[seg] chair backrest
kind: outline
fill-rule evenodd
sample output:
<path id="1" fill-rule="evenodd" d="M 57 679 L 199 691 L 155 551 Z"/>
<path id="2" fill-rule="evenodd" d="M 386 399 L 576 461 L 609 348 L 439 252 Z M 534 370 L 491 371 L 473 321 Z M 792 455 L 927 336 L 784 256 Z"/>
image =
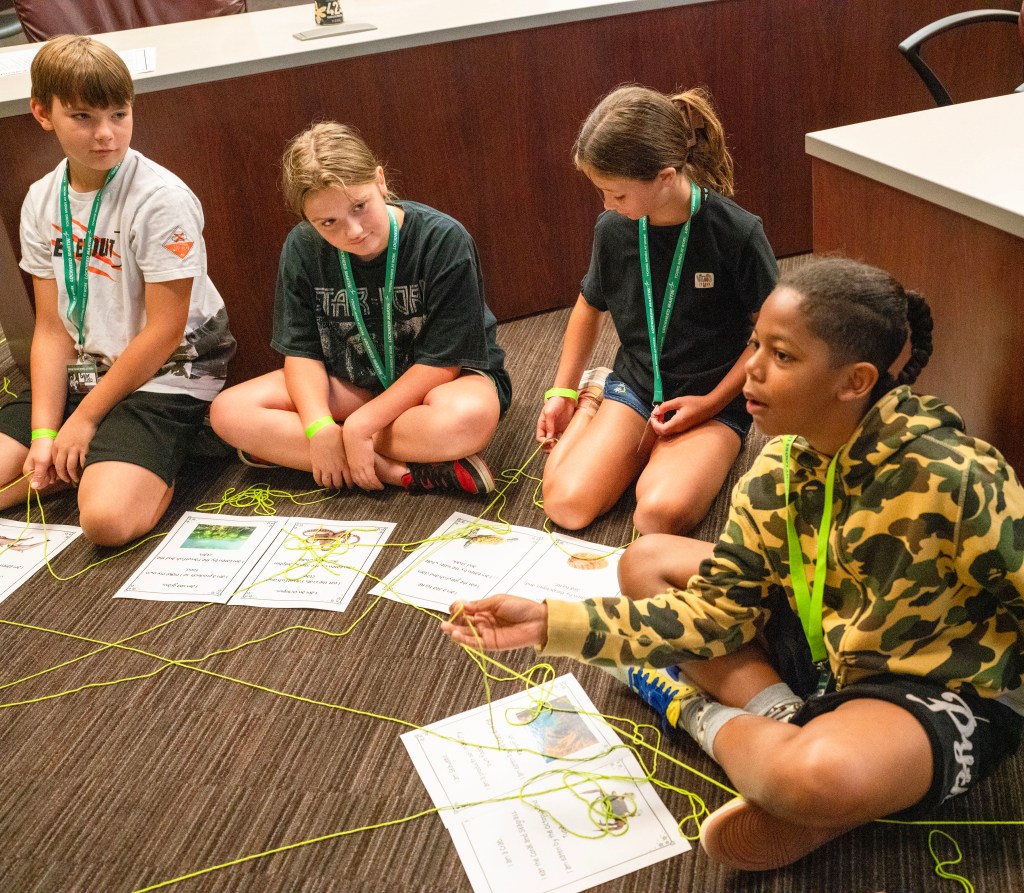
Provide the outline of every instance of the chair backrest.
<path id="1" fill-rule="evenodd" d="M 938 106 L 953 105 L 953 100 L 937 76 L 920 55 L 921 48 L 927 41 L 941 34 L 965 26 L 987 22 L 1005 22 L 1017 25 L 1021 53 L 1024 57 L 1024 2 L 1020 13 L 1002 9 L 977 10 L 959 13 L 942 18 L 920 29 L 906 39 L 899 45 L 899 49 L 922 79 Z M 1014 92 L 1024 92 L 1023 82 Z"/>
<path id="2" fill-rule="evenodd" d="M 14 0 L 14 5 L 26 36 L 30 42 L 44 41 L 61 34 L 93 34 L 246 12 L 246 0 L 78 0 L 74 2 L 58 3 L 53 0 Z"/>

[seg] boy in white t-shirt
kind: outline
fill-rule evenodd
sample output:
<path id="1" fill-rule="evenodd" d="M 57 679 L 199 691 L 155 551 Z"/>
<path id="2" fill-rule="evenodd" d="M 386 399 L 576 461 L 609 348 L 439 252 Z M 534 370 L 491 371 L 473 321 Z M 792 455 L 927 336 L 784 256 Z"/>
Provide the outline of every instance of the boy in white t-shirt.
<path id="1" fill-rule="evenodd" d="M 177 475 L 204 421 L 209 402 L 221 390 L 235 345 L 221 297 L 207 277 L 202 211 L 198 200 L 180 179 L 130 148 L 134 89 L 128 68 L 114 51 L 91 38 L 66 36 L 47 42 L 33 60 L 31 111 L 44 130 L 53 131 L 68 159 L 30 187 L 21 215 L 22 268 L 33 277 L 36 318 L 31 354 L 31 392 L 0 410 L 0 483 L 26 479 L 0 492 L 0 509 L 24 503 L 28 487 L 46 492 L 76 484 L 82 529 L 98 545 L 120 545 L 150 531 L 170 504 Z"/>

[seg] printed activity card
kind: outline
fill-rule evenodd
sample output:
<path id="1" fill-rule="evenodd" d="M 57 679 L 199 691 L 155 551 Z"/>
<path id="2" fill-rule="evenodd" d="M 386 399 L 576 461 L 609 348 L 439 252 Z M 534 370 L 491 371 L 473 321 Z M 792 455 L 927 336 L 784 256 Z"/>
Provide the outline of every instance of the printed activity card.
<path id="1" fill-rule="evenodd" d="M 154 600 L 214 602 L 271 607 L 301 607 L 344 611 L 396 525 L 384 522 L 250 516 L 246 517 L 188 512 L 181 517 L 155 551 L 139 567 L 115 596 Z"/>
<path id="2" fill-rule="evenodd" d="M 542 530 L 482 521 L 467 514 L 455 512 L 421 546 L 384 578 L 371 592 L 426 608 L 446 613 L 455 600 L 477 599 L 493 593 L 506 592 L 539 601 L 549 597 L 570 600 L 619 596 L 617 568 L 621 550 Z"/>
<path id="3" fill-rule="evenodd" d="M 81 528 L 75 526 L 31 523 L 0 519 L 0 603 L 43 567 L 47 560 L 53 558 L 82 533 Z"/>
<path id="4" fill-rule="evenodd" d="M 602 719 L 574 676 L 564 675 L 543 686 L 524 691 L 400 736 L 456 847 L 475 892 L 482 893 L 576 893 L 691 849 L 677 824 L 646 777 L 635 755 Z"/>

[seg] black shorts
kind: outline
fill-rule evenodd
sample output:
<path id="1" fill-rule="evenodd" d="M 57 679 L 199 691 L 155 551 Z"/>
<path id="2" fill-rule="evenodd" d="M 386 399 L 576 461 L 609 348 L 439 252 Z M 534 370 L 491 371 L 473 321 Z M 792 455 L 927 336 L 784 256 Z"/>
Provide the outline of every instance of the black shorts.
<path id="1" fill-rule="evenodd" d="M 904 819 L 925 817 L 947 799 L 966 790 L 990 774 L 1006 758 L 1016 752 L 1020 744 L 1024 719 L 1002 703 L 981 696 L 967 684 L 956 694 L 941 683 L 919 677 L 893 674 L 876 675 L 836 691 L 833 679 L 825 695 L 814 697 L 820 674 L 812 661 L 809 647 L 800 622 L 780 587 L 773 587 L 766 600 L 767 618 L 760 631 L 759 640 L 776 670 L 799 697 L 809 699 L 790 721 L 796 725 L 804 725 L 815 717 L 833 711 L 843 702 L 857 698 L 873 698 L 895 704 L 909 710 L 921 724 L 929 737 L 933 755 L 933 783 L 921 802 L 893 817 Z"/>
<path id="2" fill-rule="evenodd" d="M 135 391 L 116 404 L 100 423 L 88 449 L 84 467 L 103 461 L 119 461 L 140 466 L 156 474 L 169 486 L 173 485 L 180 468 L 190 457 L 202 431 L 209 404 L 187 394 L 169 394 Z M 0 408 L 0 431 L 26 447 L 31 446 L 31 394 L 26 391 L 18 399 Z M 65 421 L 86 396 L 69 392 L 64 415 Z"/>
<path id="3" fill-rule="evenodd" d="M 953 692 L 940 683 L 918 677 L 890 674 L 883 674 L 818 697 L 810 697 L 789 722 L 800 727 L 817 717 L 835 710 L 842 703 L 859 698 L 871 698 L 894 704 L 909 711 L 925 730 L 931 744 L 933 759 L 932 785 L 922 801 L 890 817 L 905 820 L 924 819 L 946 800 L 964 792 L 992 773 L 1004 759 L 1014 754 L 1020 745 L 1024 718 L 997 700 L 982 697 L 968 684 L 958 692 Z"/>

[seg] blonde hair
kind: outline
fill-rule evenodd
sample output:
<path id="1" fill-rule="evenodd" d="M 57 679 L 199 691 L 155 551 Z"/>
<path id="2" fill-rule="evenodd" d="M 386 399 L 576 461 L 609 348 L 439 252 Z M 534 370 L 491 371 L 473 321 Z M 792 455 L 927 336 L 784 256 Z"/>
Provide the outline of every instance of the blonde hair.
<path id="1" fill-rule="evenodd" d="M 685 173 L 700 186 L 711 188 L 726 196 L 734 193 L 733 163 L 725 141 L 724 131 L 716 113 L 710 92 L 699 87 L 671 96 L 640 86 L 623 86 L 609 93 L 590 114 L 582 126 L 573 149 L 574 164 L 579 169 L 589 167 L 605 175 L 651 182 L 662 169 L 670 167 Z"/>
<path id="2" fill-rule="evenodd" d="M 121 57 L 105 44 L 84 36 L 64 35 L 48 41 L 36 54 L 31 65 L 31 97 L 49 111 L 55 97 L 66 105 L 83 105 L 98 108 L 115 108 L 131 105 L 134 100 L 134 87 L 130 72 Z"/>
<path id="3" fill-rule="evenodd" d="M 288 207 L 298 216 L 304 218 L 304 206 L 310 195 L 338 185 L 343 189 L 376 181 L 378 168 L 383 166 L 354 127 L 334 122 L 321 122 L 313 125 L 292 139 L 287 145 L 282 160 L 282 189 Z M 391 202 L 395 198 L 389 191 L 385 198 Z"/>

